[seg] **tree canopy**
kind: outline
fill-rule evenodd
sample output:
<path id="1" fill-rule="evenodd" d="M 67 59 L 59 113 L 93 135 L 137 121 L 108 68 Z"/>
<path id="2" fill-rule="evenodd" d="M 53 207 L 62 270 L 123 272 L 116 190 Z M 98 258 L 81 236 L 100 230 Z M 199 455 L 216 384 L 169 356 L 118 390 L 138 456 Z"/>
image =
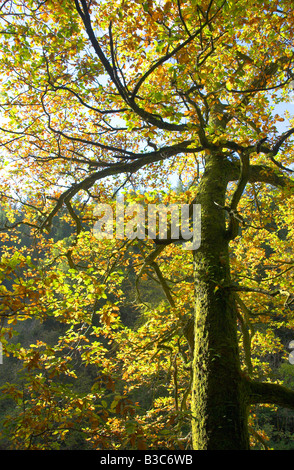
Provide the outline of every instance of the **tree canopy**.
<path id="1" fill-rule="evenodd" d="M 294 391 L 287 387 L 268 356 L 275 353 L 281 363 L 288 361 L 287 343 L 293 332 L 293 122 L 291 98 L 293 78 L 293 8 L 291 0 L 174 0 L 170 1 L 4 0 L 0 6 L 1 206 L 1 337 L 4 353 L 19 364 L 18 376 L 3 386 L 4 395 L 16 404 L 4 419 L 3 434 L 9 435 L 9 446 L 20 449 L 48 449 L 78 446 L 79 435 L 86 449 L 158 449 L 247 450 L 258 443 L 265 447 L 268 437 L 256 420 L 256 405 L 265 404 L 294 409 Z M 97 204 L 107 204 L 116 213 L 121 198 L 131 207 L 158 205 L 188 205 L 192 220 L 192 208 L 201 205 L 201 244 L 193 249 L 184 249 L 182 237 L 172 238 L 170 224 L 165 238 L 131 237 L 96 238 Z M 24 344 L 16 341 L 22 322 L 38 321 L 48 333 L 51 327 L 55 334 L 30 338 L 29 325 Z"/>

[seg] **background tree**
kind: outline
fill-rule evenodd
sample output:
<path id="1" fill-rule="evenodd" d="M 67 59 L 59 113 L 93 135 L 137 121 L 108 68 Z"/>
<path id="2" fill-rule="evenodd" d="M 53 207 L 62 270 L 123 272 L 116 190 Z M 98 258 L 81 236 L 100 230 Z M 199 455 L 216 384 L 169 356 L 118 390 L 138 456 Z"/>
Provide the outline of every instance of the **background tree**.
<path id="1" fill-rule="evenodd" d="M 17 439 L 32 446 L 41 434 L 48 439 L 57 432 L 61 440 L 76 421 L 95 447 L 124 445 L 123 436 L 128 435 L 128 445 L 144 446 L 143 434 L 153 443 L 150 419 L 157 433 L 176 419 L 164 416 L 171 403 L 171 393 L 160 398 L 150 415 L 139 415 L 125 398 L 141 384 L 155 376 L 158 365 L 167 370 L 180 432 L 187 428 L 186 413 L 190 409 L 193 449 L 249 450 L 248 411 L 251 404 L 268 403 L 294 408 L 294 393 L 260 376 L 259 365 L 251 360 L 250 348 L 270 337 L 265 330 L 257 337 L 253 326 L 275 309 L 280 321 L 293 328 L 287 314 L 291 307 L 292 225 L 291 205 L 293 197 L 291 125 L 279 133 L 280 117 L 274 106 L 287 100 L 292 74 L 293 52 L 293 13 L 290 1 L 199 1 L 84 2 L 28 1 L 2 3 L 1 103 L 5 120 L 2 126 L 3 157 L 10 167 L 3 173 L 1 192 L 10 227 L 18 227 L 15 204 L 27 210 L 21 222 L 31 227 L 34 240 L 34 260 L 16 250 L 12 257 L 7 249 L 1 264 L 3 275 L 17 277 L 9 292 L 3 287 L 3 316 L 52 316 L 71 325 L 55 348 L 42 343 L 14 352 L 34 374 L 30 376 L 30 399 L 10 388 L 10 393 L 26 403 Z M 95 202 L 109 202 L 118 191 L 129 186 L 145 190 L 145 203 L 157 201 L 153 190 L 163 189 L 162 200 L 202 204 L 201 248 L 188 252 L 172 239 L 129 243 L 125 240 L 96 241 L 86 229 L 93 220 Z M 121 323 L 123 293 L 120 287 L 128 266 L 139 280 L 153 273 L 164 295 L 162 302 L 147 304 L 144 324 L 133 331 Z M 51 381 L 58 374 L 74 377 L 69 351 L 79 350 L 84 362 L 95 366 L 100 378 L 90 392 L 80 396 Z M 62 208 L 75 228 L 75 235 L 55 243 L 47 234 Z M 170 191 L 167 179 L 178 174 L 190 189 L 179 195 Z M 127 428 L 111 413 L 115 411 L 129 417 Z M 89 342 L 84 330 L 90 325 L 97 341 Z M 150 371 L 146 371 L 151 349 L 154 360 Z M 186 360 L 178 367 L 178 353 Z M 34 415 L 42 416 L 35 428 Z M 25 276 L 16 273 L 19 268 L 26 270 Z M 55 396 L 64 396 L 61 406 Z M 93 313 L 100 319 L 95 325 Z M 164 438 L 160 445 L 170 445 Z M 117 386 L 119 394 L 111 396 Z M 279 238 L 279 229 L 286 230 Z"/>

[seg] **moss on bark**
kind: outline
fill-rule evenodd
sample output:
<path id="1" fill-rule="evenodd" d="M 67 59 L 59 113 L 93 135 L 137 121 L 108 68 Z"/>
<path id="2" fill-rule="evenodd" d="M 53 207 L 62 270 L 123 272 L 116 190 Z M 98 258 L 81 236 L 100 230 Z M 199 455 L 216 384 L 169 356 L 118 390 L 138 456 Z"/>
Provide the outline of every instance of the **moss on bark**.
<path id="1" fill-rule="evenodd" d="M 226 287 L 230 282 L 228 245 L 228 239 L 226 235 L 225 212 L 218 207 L 225 204 L 226 182 L 226 162 L 223 156 L 214 155 L 207 163 L 206 170 L 202 180 L 199 195 L 202 213 L 202 238 L 200 248 L 194 252 L 194 273 L 196 302 L 195 307 L 194 345 L 192 399 L 192 426 L 193 446 L 194 450 L 249 450 L 249 442 L 247 426 L 247 399 L 242 382 L 238 349 L 237 332 L 237 319 L 235 303 L 234 299 Z"/>

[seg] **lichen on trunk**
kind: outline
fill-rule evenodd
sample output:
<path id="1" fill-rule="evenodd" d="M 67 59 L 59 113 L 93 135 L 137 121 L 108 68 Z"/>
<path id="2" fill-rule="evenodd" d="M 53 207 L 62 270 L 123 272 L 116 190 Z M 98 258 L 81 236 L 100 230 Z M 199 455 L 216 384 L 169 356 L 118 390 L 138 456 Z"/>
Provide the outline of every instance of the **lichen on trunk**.
<path id="1" fill-rule="evenodd" d="M 212 155 L 206 165 L 199 193 L 202 215 L 202 223 L 201 246 L 194 254 L 195 308 L 194 346 L 192 400 L 192 426 L 193 446 L 194 450 L 249 450 L 249 441 L 247 427 L 247 401 L 243 387 L 240 369 L 237 334 L 237 319 L 235 301 L 227 287 L 230 281 L 229 262 L 229 241 L 226 231 L 225 211 L 219 208 L 224 205 L 227 186 L 226 179 L 226 158 L 222 155 Z"/>

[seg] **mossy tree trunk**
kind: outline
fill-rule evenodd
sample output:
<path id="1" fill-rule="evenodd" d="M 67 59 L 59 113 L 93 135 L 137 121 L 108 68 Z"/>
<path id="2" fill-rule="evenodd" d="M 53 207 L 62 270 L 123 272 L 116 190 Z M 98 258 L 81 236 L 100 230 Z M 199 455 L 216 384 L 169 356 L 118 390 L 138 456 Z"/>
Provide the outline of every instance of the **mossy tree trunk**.
<path id="1" fill-rule="evenodd" d="M 226 158 L 222 155 L 211 155 L 207 163 L 197 200 L 201 203 L 202 219 L 202 236 L 200 248 L 194 252 L 195 300 L 194 350 L 192 398 L 192 427 L 193 449 L 198 450 L 249 450 L 249 440 L 247 426 L 247 399 L 240 370 L 240 365 L 238 349 L 236 309 L 234 299 L 228 288 L 230 281 L 229 254 L 229 238 L 226 229 L 226 213 L 218 206 L 224 206 L 227 186 L 226 169 Z"/>

